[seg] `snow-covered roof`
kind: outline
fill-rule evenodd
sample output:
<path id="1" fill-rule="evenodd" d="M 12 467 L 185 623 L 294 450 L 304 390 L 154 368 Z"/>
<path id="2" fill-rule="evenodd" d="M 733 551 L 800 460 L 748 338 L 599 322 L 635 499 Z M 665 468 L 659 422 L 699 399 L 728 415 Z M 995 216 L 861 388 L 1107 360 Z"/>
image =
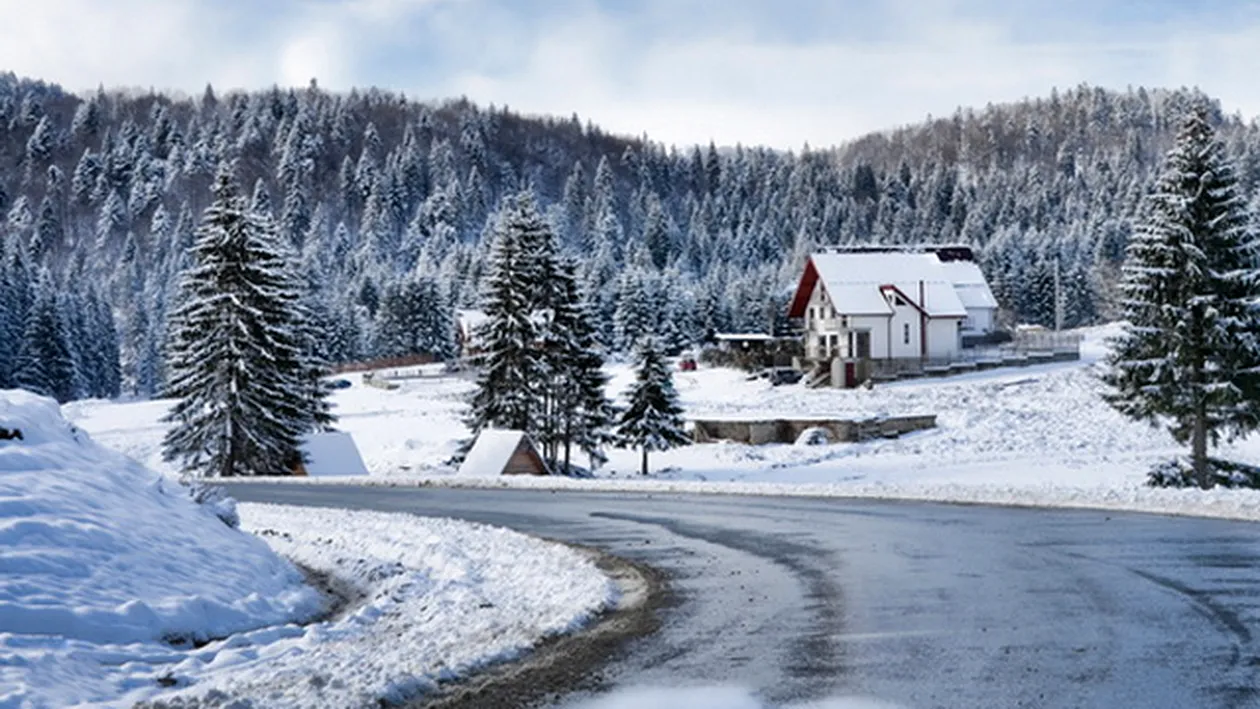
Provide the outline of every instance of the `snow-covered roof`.
<path id="1" fill-rule="evenodd" d="M 308 476 L 325 476 L 368 475 L 368 470 L 350 433 L 338 431 L 314 433 L 308 436 L 302 444 L 302 450 L 308 459 L 304 466 Z"/>
<path id="2" fill-rule="evenodd" d="M 932 317 L 965 317 L 966 310 L 941 262 L 935 255 L 927 253 L 822 253 L 811 256 L 810 262 L 836 310 L 845 315 L 890 315 L 893 309 L 881 288 L 892 285 Z"/>
<path id="3" fill-rule="evenodd" d="M 948 279 L 954 286 L 958 296 L 967 309 L 998 308 L 997 302 L 979 266 L 975 261 L 953 260 L 951 261 L 942 261 L 941 265 Z"/>
<path id="4" fill-rule="evenodd" d="M 473 329 L 479 327 L 488 320 L 488 316 L 482 310 L 468 309 L 457 310 L 457 317 L 459 325 L 465 332 L 469 332 Z"/>
<path id="5" fill-rule="evenodd" d="M 458 474 L 462 476 L 490 477 L 502 475 L 511 458 L 523 441 L 532 446 L 524 432 L 517 430 L 507 430 L 485 429 L 480 433 L 459 469 Z"/>

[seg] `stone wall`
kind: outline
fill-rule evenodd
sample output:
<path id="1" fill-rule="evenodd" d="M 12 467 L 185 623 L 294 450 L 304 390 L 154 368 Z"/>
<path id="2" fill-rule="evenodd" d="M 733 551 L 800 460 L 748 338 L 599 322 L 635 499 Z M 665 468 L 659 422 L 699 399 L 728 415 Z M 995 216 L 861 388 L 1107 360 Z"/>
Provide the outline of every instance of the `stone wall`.
<path id="1" fill-rule="evenodd" d="M 806 429 L 819 428 L 827 431 L 832 443 L 855 442 L 882 437 L 896 437 L 906 433 L 934 428 L 936 424 L 936 415 L 885 417 L 862 420 L 814 419 L 717 420 L 694 420 L 693 440 L 698 444 L 723 440 L 758 445 L 773 443 L 793 443 Z"/>

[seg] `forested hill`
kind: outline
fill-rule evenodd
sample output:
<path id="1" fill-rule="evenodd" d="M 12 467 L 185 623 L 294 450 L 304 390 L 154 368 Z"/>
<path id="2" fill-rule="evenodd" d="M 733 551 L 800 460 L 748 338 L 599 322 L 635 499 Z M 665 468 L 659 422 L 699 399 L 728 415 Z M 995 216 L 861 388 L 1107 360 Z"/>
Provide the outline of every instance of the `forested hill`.
<path id="1" fill-rule="evenodd" d="M 449 318 L 421 315 L 475 305 L 494 211 L 503 196 L 530 186 L 548 211 L 566 249 L 580 260 L 582 277 L 615 349 L 642 329 L 655 329 L 682 343 L 716 330 L 764 330 L 777 324 L 804 256 L 819 245 L 859 241 L 962 242 L 976 245 L 999 296 L 1021 321 L 1050 322 L 1054 260 L 1064 276 L 1069 325 L 1103 317 L 1134 210 L 1194 93 L 1138 90 L 1119 93 L 1082 87 L 1040 99 L 974 110 L 873 136 L 833 149 L 786 153 L 760 148 L 677 148 L 609 135 L 578 120 L 528 117 L 463 101 L 419 102 L 377 88 L 334 94 L 312 87 L 189 97 L 112 90 L 78 97 L 46 84 L 0 75 L 0 231 L 5 253 L 0 300 L 0 385 L 15 353 L 40 290 L 60 285 L 63 312 L 99 297 L 115 308 L 128 386 L 146 395 L 159 383 L 162 324 L 218 164 L 232 159 L 256 206 L 273 212 L 281 234 L 296 250 L 329 326 L 329 357 L 350 360 L 447 347 Z M 1216 115 L 1222 136 L 1239 159 L 1248 191 L 1260 180 L 1260 133 L 1237 118 Z M 86 323 L 79 330 L 106 333 L 107 325 Z M 433 330 L 414 337 L 398 337 L 401 331 Z"/>

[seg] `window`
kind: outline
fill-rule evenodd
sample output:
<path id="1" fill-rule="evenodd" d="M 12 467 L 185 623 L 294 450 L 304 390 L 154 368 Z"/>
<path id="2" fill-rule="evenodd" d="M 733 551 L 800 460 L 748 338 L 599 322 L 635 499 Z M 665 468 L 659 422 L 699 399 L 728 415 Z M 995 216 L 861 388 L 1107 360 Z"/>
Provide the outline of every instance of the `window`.
<path id="1" fill-rule="evenodd" d="M 910 344 L 910 324 L 906 323 L 907 324 L 903 324 L 903 336 L 904 344 Z"/>
<path id="2" fill-rule="evenodd" d="M 837 312 L 833 305 L 830 309 L 831 313 L 831 318 L 834 319 L 837 317 Z"/>
<path id="3" fill-rule="evenodd" d="M 840 327 L 843 329 L 848 329 L 849 325 L 849 319 L 847 315 L 841 315 L 840 318 Z"/>
<path id="4" fill-rule="evenodd" d="M 815 308 L 811 306 L 809 309 L 808 319 L 812 324 L 816 319 Z"/>

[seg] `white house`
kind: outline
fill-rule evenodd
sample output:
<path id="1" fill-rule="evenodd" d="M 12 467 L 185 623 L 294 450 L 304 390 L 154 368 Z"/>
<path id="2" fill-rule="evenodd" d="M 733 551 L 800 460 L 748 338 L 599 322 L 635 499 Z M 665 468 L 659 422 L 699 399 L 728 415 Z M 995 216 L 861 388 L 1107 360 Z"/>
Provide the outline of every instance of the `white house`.
<path id="1" fill-rule="evenodd" d="M 969 258 L 963 259 L 942 259 L 941 264 L 947 278 L 954 286 L 955 290 L 967 313 L 962 325 L 963 336 L 982 335 L 993 332 L 996 326 L 995 319 L 998 304 L 978 264 Z M 936 257 L 942 258 L 939 252 Z"/>
<path id="2" fill-rule="evenodd" d="M 963 335 L 991 331 L 996 305 L 981 272 L 964 246 L 932 251 L 880 247 L 813 254 L 808 260 L 791 305 L 789 317 L 803 319 L 806 333 L 806 358 L 814 361 L 835 359 L 952 359 L 960 352 Z"/>

